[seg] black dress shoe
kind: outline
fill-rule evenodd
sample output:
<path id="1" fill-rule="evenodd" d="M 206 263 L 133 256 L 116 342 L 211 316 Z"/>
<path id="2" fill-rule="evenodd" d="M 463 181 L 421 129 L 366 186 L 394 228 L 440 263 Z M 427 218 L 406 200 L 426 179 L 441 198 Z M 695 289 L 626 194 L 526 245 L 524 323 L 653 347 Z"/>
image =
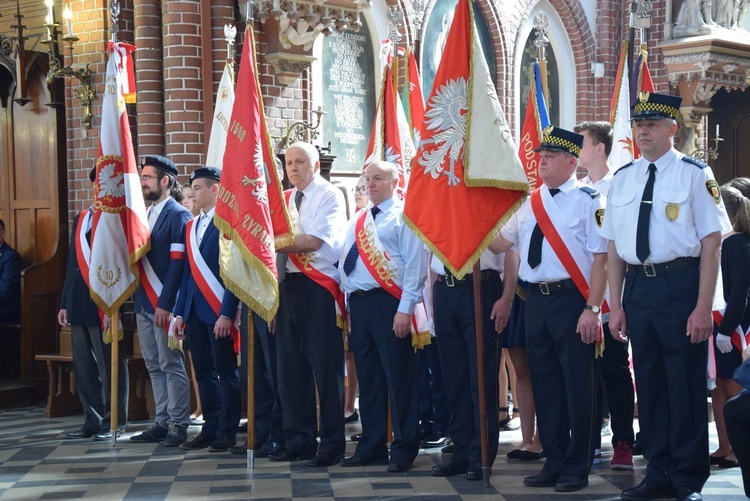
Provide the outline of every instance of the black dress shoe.
<path id="1" fill-rule="evenodd" d="M 683 486 L 678 488 L 675 496 L 678 501 L 702 501 L 702 495 L 689 486 Z"/>
<path id="2" fill-rule="evenodd" d="M 481 465 L 474 465 L 469 467 L 466 473 L 466 479 L 470 481 L 479 481 L 483 480 L 483 473 Z M 490 474 L 491 476 L 491 469 Z"/>
<path id="3" fill-rule="evenodd" d="M 555 486 L 557 482 L 561 475 L 550 474 L 550 473 L 541 472 L 535 475 L 524 478 L 523 483 L 525 486 L 532 487 L 548 487 Z"/>
<path id="4" fill-rule="evenodd" d="M 643 480 L 637 487 L 625 490 L 621 494 L 621 498 L 627 500 L 635 501 L 642 500 L 648 500 L 668 498 L 674 498 L 676 492 L 670 487 L 660 487 Z"/>
<path id="5" fill-rule="evenodd" d="M 356 467 L 372 465 L 377 464 L 383 464 L 387 463 L 388 459 L 387 455 L 383 457 L 377 457 L 373 458 L 355 454 L 355 455 L 342 459 L 340 464 L 344 467 Z"/>
<path id="6" fill-rule="evenodd" d="M 285 449 L 269 454 L 268 458 L 272 461 L 277 462 L 291 461 L 310 460 L 314 458 L 316 454 L 316 450 L 305 451 L 289 449 Z"/>
<path id="7" fill-rule="evenodd" d="M 442 448 L 441 451 L 442 454 L 453 454 L 454 451 L 454 447 L 453 443 Z"/>
<path id="8" fill-rule="evenodd" d="M 722 460 L 725 459 L 726 456 L 715 456 L 711 455 L 710 458 L 710 465 L 719 465 Z"/>
<path id="9" fill-rule="evenodd" d="M 434 466 L 431 470 L 431 475 L 439 477 L 446 477 L 453 476 L 466 473 L 468 469 L 469 465 L 468 463 L 461 463 L 453 461 L 449 461 L 440 465 Z"/>
<path id="10" fill-rule="evenodd" d="M 350 440 L 353 442 L 357 442 L 361 440 L 362 436 L 362 434 L 353 434 L 352 436 L 351 434 Z"/>
<path id="11" fill-rule="evenodd" d="M 226 452 L 230 447 L 234 447 L 236 444 L 236 439 L 232 438 L 222 437 L 214 440 L 208 447 L 208 452 Z"/>
<path id="12" fill-rule="evenodd" d="M 437 432 L 433 432 L 422 439 L 420 444 L 422 448 L 434 448 L 443 447 L 450 443 L 450 438 L 443 433 Z"/>
<path id="13" fill-rule="evenodd" d="M 335 465 L 339 463 L 343 457 L 343 455 L 335 455 L 324 453 L 318 453 L 315 457 L 307 462 L 307 465 L 311 467 L 327 467 Z"/>
<path id="14" fill-rule="evenodd" d="M 101 430 L 95 430 L 87 429 L 82 427 L 78 430 L 73 432 L 66 432 L 64 437 L 71 439 L 83 439 L 90 438 Z"/>
<path id="15" fill-rule="evenodd" d="M 740 466 L 739 462 L 736 460 L 732 460 L 724 458 L 720 458 L 717 462 L 716 464 L 717 464 L 719 468 L 735 468 Z"/>
<path id="16" fill-rule="evenodd" d="M 388 465 L 387 471 L 391 473 L 400 473 L 408 471 L 412 468 L 412 463 L 404 460 L 392 459 Z"/>
<path id="17" fill-rule="evenodd" d="M 569 476 L 561 476 L 558 480 L 555 485 L 555 491 L 560 492 L 572 492 L 581 490 L 589 485 L 588 479 L 580 479 L 575 477 Z"/>
<path id="18" fill-rule="evenodd" d="M 255 457 L 260 458 L 268 458 L 270 454 L 278 452 L 284 449 L 284 444 L 281 442 L 267 441 L 255 451 Z"/>
<path id="19" fill-rule="evenodd" d="M 520 460 L 521 453 L 526 451 L 524 451 L 520 449 L 513 449 L 506 454 L 506 458 L 509 460 Z"/>
<path id="20" fill-rule="evenodd" d="M 179 445 L 180 448 L 186 450 L 193 450 L 202 449 L 206 448 L 214 442 L 214 438 L 206 435 L 201 432 L 192 439 L 186 441 Z"/>
<path id="21" fill-rule="evenodd" d="M 524 461 L 534 461 L 539 460 L 545 457 L 544 451 L 537 452 L 527 451 L 521 450 L 518 459 Z"/>
<path id="22" fill-rule="evenodd" d="M 239 455 L 246 454 L 248 450 L 246 444 L 241 444 L 243 445 L 236 445 L 227 449 L 233 454 L 237 454 Z M 257 456 L 257 450 L 256 452 L 256 458 Z"/>
<path id="23" fill-rule="evenodd" d="M 357 422 L 359 419 L 359 415 L 357 411 L 355 410 L 351 415 L 347 416 L 345 416 L 345 423 L 350 423 Z"/>

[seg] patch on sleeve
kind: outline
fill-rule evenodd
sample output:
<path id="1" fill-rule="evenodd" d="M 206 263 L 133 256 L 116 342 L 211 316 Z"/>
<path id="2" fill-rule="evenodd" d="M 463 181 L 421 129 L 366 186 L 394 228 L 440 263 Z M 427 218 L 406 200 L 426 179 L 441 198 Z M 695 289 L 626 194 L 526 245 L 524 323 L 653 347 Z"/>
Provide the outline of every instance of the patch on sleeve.
<path id="1" fill-rule="evenodd" d="M 717 205 L 719 204 L 721 200 L 720 189 L 718 184 L 715 180 L 711 179 L 706 182 L 706 188 L 709 194 Z"/>
<path id="2" fill-rule="evenodd" d="M 604 220 L 605 209 L 604 208 L 600 208 L 595 211 L 595 221 L 598 227 L 602 227 Z"/>

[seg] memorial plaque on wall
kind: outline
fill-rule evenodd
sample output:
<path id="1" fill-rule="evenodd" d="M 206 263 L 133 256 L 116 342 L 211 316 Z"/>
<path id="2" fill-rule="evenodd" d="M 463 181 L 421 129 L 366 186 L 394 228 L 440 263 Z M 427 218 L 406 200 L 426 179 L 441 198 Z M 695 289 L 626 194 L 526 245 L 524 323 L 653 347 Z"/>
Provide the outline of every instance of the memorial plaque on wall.
<path id="1" fill-rule="evenodd" d="M 336 156 L 332 169 L 333 172 L 358 172 L 362 171 L 375 112 L 376 95 L 374 54 L 367 23 L 358 32 L 348 30 L 343 33 L 336 33 L 324 39 L 322 60 L 323 74 L 323 108 L 327 115 L 323 118 L 322 131 L 322 143 L 331 145 L 331 154 Z"/>

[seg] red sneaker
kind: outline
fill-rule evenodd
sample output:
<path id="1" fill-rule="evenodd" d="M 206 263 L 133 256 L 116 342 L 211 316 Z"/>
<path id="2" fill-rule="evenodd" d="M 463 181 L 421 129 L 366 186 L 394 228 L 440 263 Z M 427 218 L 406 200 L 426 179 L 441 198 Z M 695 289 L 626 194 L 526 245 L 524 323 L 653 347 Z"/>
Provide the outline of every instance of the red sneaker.
<path id="1" fill-rule="evenodd" d="M 633 463 L 632 458 L 633 454 L 632 450 L 625 441 L 619 441 L 615 447 L 613 457 L 610 464 L 611 469 L 616 470 L 629 470 L 633 469 Z"/>

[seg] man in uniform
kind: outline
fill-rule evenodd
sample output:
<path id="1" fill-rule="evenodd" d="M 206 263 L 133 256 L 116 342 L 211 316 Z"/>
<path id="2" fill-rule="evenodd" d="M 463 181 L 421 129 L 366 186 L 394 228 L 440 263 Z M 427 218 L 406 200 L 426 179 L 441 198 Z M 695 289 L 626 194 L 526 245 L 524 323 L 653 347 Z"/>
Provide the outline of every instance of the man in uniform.
<path id="1" fill-rule="evenodd" d="M 291 461 L 307 459 L 310 467 L 326 467 L 337 463 L 344 452 L 344 358 L 343 339 L 339 326 L 336 309 L 343 310 L 343 295 L 338 286 L 339 274 L 335 266 L 341 253 L 346 224 L 345 203 L 342 192 L 320 176 L 319 155 L 315 147 L 307 143 L 293 143 L 285 152 L 287 177 L 295 188 L 286 193 L 291 217 L 296 223 L 294 243 L 277 251 L 287 255 L 284 280 L 280 283 L 280 304 L 275 323 L 277 348 L 279 392 L 282 408 L 285 448 L 269 455 L 271 461 Z M 320 407 L 320 448 L 316 439 L 318 424 L 316 409 L 316 388 Z"/>
<path id="2" fill-rule="evenodd" d="M 198 382 L 204 422 L 200 433 L 194 438 L 183 443 L 180 447 L 187 450 L 207 448 L 211 452 L 223 452 L 234 445 L 241 412 L 241 399 L 237 361 L 239 350 L 239 331 L 234 323 L 239 303 L 238 298 L 224 287 L 219 274 L 219 231 L 213 222 L 221 172 L 218 168 L 212 167 L 196 168 L 190 178 L 194 204 L 200 211 L 199 216 L 186 224 L 186 258 L 175 313 L 176 320 L 172 326 L 172 333 L 177 338 L 184 338 L 183 329 L 188 326 L 188 339 Z"/>
<path id="3" fill-rule="evenodd" d="M 612 182 L 605 221 L 600 233 L 609 240 L 608 276 L 611 295 L 610 328 L 615 338 L 631 339 L 638 397 L 644 457 L 649 461 L 645 478 L 641 484 L 622 493 L 624 499 L 635 500 L 668 497 L 692 501 L 702 499 L 700 492 L 709 475 L 706 385 L 707 340 L 713 332 L 712 305 L 718 273 L 721 233 L 731 230 L 712 171 L 701 161 L 682 154 L 672 147 L 682 98 L 643 92 L 633 107 L 634 137 L 643 157 L 617 170 Z"/>
<path id="4" fill-rule="evenodd" d="M 598 378 L 595 368 L 595 343 L 601 336 L 600 307 L 603 301 L 606 284 L 606 240 L 598 236 L 598 226 L 602 221 L 604 201 L 599 193 L 576 180 L 574 176 L 583 140 L 583 136 L 555 127 L 545 129 L 540 146 L 535 150 L 540 152 L 539 174 L 544 184 L 532 193 L 529 200 L 513 215 L 490 248 L 497 253 L 515 245 L 520 255 L 519 277 L 529 283 L 525 307 L 527 347 L 539 432 L 547 459 L 540 473 L 524 478 L 524 485 L 532 487 L 554 487 L 557 492 L 572 492 L 586 487 L 593 454 L 592 435 L 600 430 L 593 422 L 594 383 Z"/>
<path id="5" fill-rule="evenodd" d="M 79 430 L 65 433 L 66 438 L 91 438 L 104 441 L 111 438 L 111 426 L 109 422 L 110 403 L 111 345 L 104 343 L 102 332 L 102 319 L 96 304 L 91 300 L 89 286 L 90 239 L 93 208 L 89 208 L 75 217 L 71 237 L 68 260 L 58 319 L 60 326 L 70 326 L 76 389 L 84 411 L 84 424 Z M 121 340 L 118 353 L 118 429 L 123 430 L 127 421 L 127 408 L 129 384 L 125 345 Z M 96 168 L 89 175 L 92 184 L 95 180 Z"/>
<path id="6" fill-rule="evenodd" d="M 135 294 L 134 309 L 136 316 L 141 352 L 150 376 L 155 404 L 155 422 L 145 431 L 129 439 L 134 442 L 163 442 L 168 446 L 178 446 L 187 439 L 186 431 L 190 421 L 189 398 L 189 383 L 185 369 L 183 351 L 169 347 L 169 337 L 167 331 L 181 277 L 185 248 L 184 228 L 188 220 L 192 219 L 192 214 L 171 196 L 171 190 L 182 188 L 177 181 L 178 170 L 171 160 L 162 156 L 147 156 L 142 160 L 141 183 L 144 199 L 152 203 L 147 212 L 151 236 L 151 248 L 141 261 L 141 282 Z"/>
<path id="7" fill-rule="evenodd" d="M 409 470 L 418 453 L 420 442 L 418 428 L 418 378 L 416 354 L 412 345 L 412 313 L 421 296 L 427 273 L 427 261 L 422 243 L 402 220 L 403 204 L 394 196 L 398 181 L 398 169 L 393 163 L 379 161 L 369 164 L 364 173 L 371 207 L 362 211 L 351 220 L 344 245 L 345 257 L 338 262 L 343 289 L 348 294 L 351 319 L 350 347 L 354 354 L 359 379 L 362 434 L 354 455 L 343 460 L 342 466 L 361 466 L 388 459 L 387 438 L 387 413 L 391 402 L 394 437 L 390 452 L 389 472 L 403 472 Z"/>
<path id="8" fill-rule="evenodd" d="M 635 438 L 633 427 L 634 409 L 634 389 L 630 369 L 628 343 L 608 342 L 599 363 L 602 378 L 597 388 L 603 383 L 606 388 L 606 399 L 611 417 L 613 456 L 609 466 L 613 469 L 633 469 L 632 448 Z M 580 155 L 580 167 L 586 170 L 587 176 L 581 181 L 607 198 L 614 173 L 608 164 L 608 158 L 612 148 L 613 138 L 612 125 L 607 121 L 585 121 L 576 125 L 573 131 L 580 134 L 585 138 Z M 609 320 L 609 313 L 603 313 L 602 318 L 605 343 L 610 339 Z M 603 403 L 604 392 L 600 388 L 597 392 L 599 396 L 595 413 L 598 423 Z M 594 437 L 600 461 L 601 434 Z"/>

